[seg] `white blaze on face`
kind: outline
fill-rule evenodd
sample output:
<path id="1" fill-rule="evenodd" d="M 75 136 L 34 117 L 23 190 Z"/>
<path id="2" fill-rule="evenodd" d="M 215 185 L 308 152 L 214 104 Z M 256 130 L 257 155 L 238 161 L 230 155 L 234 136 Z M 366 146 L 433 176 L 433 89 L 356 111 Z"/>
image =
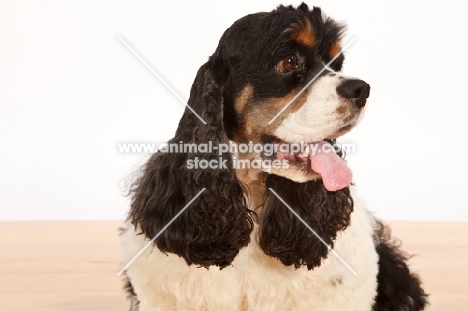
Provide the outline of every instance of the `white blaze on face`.
<path id="1" fill-rule="evenodd" d="M 332 73 L 319 78 L 309 87 L 307 100 L 301 108 L 294 112 L 289 114 L 282 122 L 275 132 L 275 136 L 282 140 L 289 142 L 317 142 L 329 138 L 345 126 L 349 125 L 353 126 L 356 125 L 360 113 L 355 113 L 355 117 L 348 113 L 344 115 L 337 113 L 337 109 L 343 106 L 348 107 L 348 111 L 352 111 L 352 103 L 340 97 L 337 93 L 336 88 L 343 81 L 349 78 L 337 73 Z"/>

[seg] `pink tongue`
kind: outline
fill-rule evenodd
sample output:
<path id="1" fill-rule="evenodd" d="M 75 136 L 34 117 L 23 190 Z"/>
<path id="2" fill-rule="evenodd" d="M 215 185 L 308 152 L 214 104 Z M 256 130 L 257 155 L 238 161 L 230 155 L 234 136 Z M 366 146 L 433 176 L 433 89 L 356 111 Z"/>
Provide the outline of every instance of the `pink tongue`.
<path id="1" fill-rule="evenodd" d="M 350 170 L 343 160 L 333 151 L 333 147 L 328 142 L 322 141 L 309 146 L 311 148 L 309 157 L 311 161 L 311 168 L 313 170 L 321 175 L 325 188 L 330 191 L 336 191 L 349 186 L 352 180 L 352 174 Z M 329 145 L 325 148 L 322 148 L 326 145 Z"/>

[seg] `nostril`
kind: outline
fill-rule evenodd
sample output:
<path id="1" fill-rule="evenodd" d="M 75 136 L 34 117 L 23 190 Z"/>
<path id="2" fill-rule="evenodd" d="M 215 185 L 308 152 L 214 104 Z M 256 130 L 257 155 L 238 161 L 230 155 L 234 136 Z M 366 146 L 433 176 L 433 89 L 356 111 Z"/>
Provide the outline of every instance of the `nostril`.
<path id="1" fill-rule="evenodd" d="M 362 91 L 360 88 L 356 90 L 353 98 L 361 98 L 362 96 Z"/>
<path id="2" fill-rule="evenodd" d="M 370 93 L 370 86 L 365 81 L 356 79 L 348 79 L 341 83 L 337 88 L 337 93 L 341 96 L 346 99 L 352 99 L 355 103 L 358 108 L 364 107 L 366 103 L 366 99 L 367 99 Z"/>

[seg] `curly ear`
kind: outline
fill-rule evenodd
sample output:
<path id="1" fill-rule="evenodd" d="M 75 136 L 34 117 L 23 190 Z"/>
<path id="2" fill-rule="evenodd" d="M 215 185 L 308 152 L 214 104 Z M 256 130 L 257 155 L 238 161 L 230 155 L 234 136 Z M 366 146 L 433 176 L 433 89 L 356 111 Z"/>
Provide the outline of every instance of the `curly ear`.
<path id="1" fill-rule="evenodd" d="M 266 180 L 266 187 L 274 190 L 326 243 L 332 247 L 338 231 L 343 230 L 349 225 L 351 212 L 353 211 L 353 201 L 348 187 L 338 191 L 332 192 L 325 189 L 321 180 L 298 183 L 276 175 L 269 175 Z M 260 220 L 260 225 L 258 234 L 259 244 L 267 255 L 278 258 L 285 266 L 293 265 L 297 268 L 305 264 L 309 270 L 320 265 L 322 258 L 326 258 L 328 254 L 328 249 L 273 193 L 267 191 L 264 207 Z"/>
<path id="2" fill-rule="evenodd" d="M 185 259 L 188 265 L 194 264 L 206 267 L 213 265 L 223 268 L 231 263 L 241 248 L 249 244 L 253 223 L 244 196 L 245 190 L 236 178 L 231 153 L 218 153 L 218 146 L 229 143 L 223 124 L 223 86 L 220 82 L 225 69 L 216 57 L 212 56 L 208 62 L 200 68 L 191 90 L 189 105 L 207 124 L 202 123 L 196 115 L 188 108 L 184 112 L 174 138 L 168 144 L 192 146 L 190 150 L 154 154 L 144 167 L 141 176 L 132 187 L 132 200 L 129 218 L 132 224 L 138 228 L 150 239 L 154 238 L 204 187 L 205 189 L 187 208 L 154 242 L 162 252 L 174 253 Z M 199 163 L 212 163 L 211 167 L 204 169 L 193 167 L 197 158 Z M 193 147 L 212 144 L 211 150 L 195 151 Z"/>

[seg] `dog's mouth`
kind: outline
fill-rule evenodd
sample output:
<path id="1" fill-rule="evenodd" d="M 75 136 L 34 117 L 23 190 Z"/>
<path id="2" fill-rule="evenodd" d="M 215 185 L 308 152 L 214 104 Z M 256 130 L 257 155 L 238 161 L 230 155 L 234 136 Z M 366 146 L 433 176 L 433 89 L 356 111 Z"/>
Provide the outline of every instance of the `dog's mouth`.
<path id="1" fill-rule="evenodd" d="M 341 134 L 320 141 L 312 142 L 290 143 L 275 137 L 269 137 L 265 138 L 265 142 L 270 143 L 273 147 L 273 152 L 267 154 L 263 152 L 262 157 L 288 164 L 288 167 L 297 170 L 304 172 L 312 171 L 320 175 L 326 189 L 330 191 L 336 191 L 344 188 L 350 185 L 352 180 L 352 173 L 342 158 L 337 152 L 341 154 L 334 138 L 343 135 Z M 352 127 L 340 129 L 339 133 L 348 131 Z"/>

